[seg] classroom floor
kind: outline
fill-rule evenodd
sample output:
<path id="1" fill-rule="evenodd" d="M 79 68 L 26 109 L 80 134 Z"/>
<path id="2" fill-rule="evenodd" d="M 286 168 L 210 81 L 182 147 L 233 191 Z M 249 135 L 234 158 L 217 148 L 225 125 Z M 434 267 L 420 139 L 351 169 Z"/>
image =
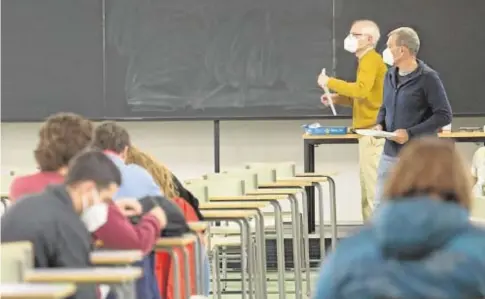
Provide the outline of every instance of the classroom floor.
<path id="1" fill-rule="evenodd" d="M 279 299 L 279 295 L 277 293 L 278 287 L 277 276 L 277 272 L 271 272 L 267 274 L 268 280 L 268 299 Z M 241 293 L 234 293 L 240 290 L 241 281 L 227 281 L 227 289 L 229 293 L 222 293 L 222 299 L 241 299 Z M 293 276 L 293 272 L 286 272 L 285 278 L 287 279 L 285 287 L 287 293 L 286 298 L 291 299 L 295 298 L 294 291 L 294 281 L 289 281 Z M 318 273 L 316 269 L 311 272 L 311 281 L 310 281 L 312 288 L 313 292 L 315 283 Z M 229 273 L 228 279 L 233 280 L 240 278 L 240 273 Z M 303 281 L 303 290 L 306 290 L 306 283 L 307 282 Z M 217 296 L 212 296 L 212 294 L 209 298 L 217 299 Z"/>

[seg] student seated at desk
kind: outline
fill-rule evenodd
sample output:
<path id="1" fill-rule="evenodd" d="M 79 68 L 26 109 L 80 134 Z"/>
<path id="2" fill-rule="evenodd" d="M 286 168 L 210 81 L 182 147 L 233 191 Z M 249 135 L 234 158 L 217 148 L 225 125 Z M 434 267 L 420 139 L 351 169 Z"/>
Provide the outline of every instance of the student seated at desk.
<path id="1" fill-rule="evenodd" d="M 474 183 L 473 192 L 475 196 L 479 197 L 485 196 L 485 145 L 477 150 L 474 154 L 472 162 L 472 175 L 474 179 Z"/>
<path id="2" fill-rule="evenodd" d="M 95 128 L 93 145 L 103 150 L 108 157 L 112 160 L 121 172 L 123 182 L 118 191 L 113 198 L 115 202 L 120 199 L 127 198 L 135 198 L 140 199 L 147 196 L 161 196 L 162 194 L 160 189 L 154 181 L 150 174 L 143 168 L 137 165 L 127 165 L 125 161 L 128 149 L 131 145 L 131 139 L 129 134 L 126 129 L 114 122 L 104 122 Z M 141 262 L 136 264 L 143 267 L 144 276 L 137 281 L 136 285 L 137 297 L 145 299 L 160 299 L 160 291 L 154 275 L 154 254 L 150 253 Z M 160 230 L 157 235 L 160 236 Z M 111 294 L 109 298 L 113 298 Z"/>
<path id="3" fill-rule="evenodd" d="M 317 283 L 317 290 L 313 298 L 339 299 L 354 298 L 429 298 L 454 299 L 485 298 L 485 230 L 474 226 L 469 219 L 469 211 L 472 199 L 471 186 L 468 173 L 455 146 L 451 142 L 429 137 L 421 140 L 413 140 L 401 151 L 399 159 L 383 192 L 386 200 L 376 211 L 370 224 L 355 235 L 341 241 L 337 249 L 324 261 Z"/>
<path id="4" fill-rule="evenodd" d="M 165 166 L 148 154 L 131 145 L 127 151 L 126 163 L 132 163 L 142 167 L 150 173 L 157 184 L 166 197 L 173 201 L 182 211 L 186 221 L 202 221 L 203 217 L 200 212 L 198 199 L 189 191 L 185 188 L 172 172 Z M 161 293 L 164 298 L 172 298 L 172 292 L 174 288 L 173 279 L 174 273 L 172 269 L 170 256 L 164 252 L 160 252 L 156 254 L 156 264 L 155 269 Z M 208 258 L 209 257 L 205 256 L 204 267 L 204 273 L 196 273 L 192 271 L 193 276 L 204 275 L 205 281 L 205 289 L 208 293 L 210 282 L 210 268 Z M 179 286 L 182 295 L 185 290 L 184 285 Z M 191 277 L 191 281 L 195 281 L 195 277 Z M 182 277 L 179 281 L 183 281 Z M 207 292 L 205 295 L 208 296 Z"/>
<path id="5" fill-rule="evenodd" d="M 35 159 L 40 170 L 39 172 L 29 175 L 15 178 L 10 188 L 10 197 L 13 201 L 30 194 L 41 192 L 50 184 L 59 184 L 64 182 L 64 177 L 67 173 L 68 162 L 91 143 L 94 127 L 92 122 L 79 115 L 71 113 L 59 113 L 51 116 L 43 123 L 39 132 L 39 139 L 37 147 L 34 152 Z M 116 204 L 109 202 L 108 207 L 108 221 L 94 233 L 94 237 L 102 241 L 105 248 L 112 249 L 133 249 L 150 253 L 158 237 L 160 229 L 165 226 L 163 211 L 159 208 L 155 209 L 142 218 L 139 224 L 134 226 L 123 216 L 126 210 L 140 209 L 137 201 L 122 200 Z"/>
<path id="6" fill-rule="evenodd" d="M 1 242 L 28 241 L 33 243 L 34 247 L 35 267 L 42 268 L 83 268 L 90 267 L 91 238 L 90 231 L 94 231 L 108 221 L 108 207 L 105 201 L 111 199 L 121 183 L 121 174 L 113 162 L 100 151 L 91 150 L 82 153 L 70 162 L 64 184 L 48 186 L 43 192 L 34 194 L 26 197 L 14 204 L 1 218 Z M 97 297 L 96 287 L 92 286 L 79 285 L 75 296 L 71 297 L 77 299 L 92 299 Z"/>

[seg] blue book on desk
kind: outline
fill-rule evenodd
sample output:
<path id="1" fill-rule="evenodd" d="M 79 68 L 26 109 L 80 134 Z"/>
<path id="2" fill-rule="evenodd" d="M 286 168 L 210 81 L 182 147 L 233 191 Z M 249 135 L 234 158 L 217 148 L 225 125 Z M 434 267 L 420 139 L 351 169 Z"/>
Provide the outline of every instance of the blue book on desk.
<path id="1" fill-rule="evenodd" d="M 310 135 L 343 135 L 347 134 L 348 130 L 348 128 L 344 126 L 320 126 L 304 125 L 303 128 L 304 128 L 306 133 Z"/>

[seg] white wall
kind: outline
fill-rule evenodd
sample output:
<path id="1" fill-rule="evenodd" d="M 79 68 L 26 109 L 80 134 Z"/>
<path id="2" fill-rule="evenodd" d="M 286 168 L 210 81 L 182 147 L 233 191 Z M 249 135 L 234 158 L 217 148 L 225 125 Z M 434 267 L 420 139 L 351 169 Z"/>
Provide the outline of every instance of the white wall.
<path id="1" fill-rule="evenodd" d="M 212 172 L 214 168 L 213 139 L 213 123 L 209 121 L 205 122 L 193 121 L 195 122 L 128 122 L 123 124 L 129 131 L 135 144 L 154 155 L 169 166 L 181 179 L 196 177 L 208 172 Z M 237 167 L 249 161 L 257 162 L 296 161 L 301 171 L 303 160 L 303 146 L 301 138 L 302 131 L 301 125 L 312 121 L 221 121 L 221 161 L 222 169 Z M 338 213 L 339 221 L 352 222 L 361 220 L 360 209 L 360 192 L 358 174 L 357 145 L 322 145 L 316 149 L 316 171 L 339 171 L 337 179 Z M 11 170 L 20 173 L 28 173 L 36 168 L 32 153 L 37 141 L 38 123 L 1 123 L 1 146 L 2 194 L 8 190 L 9 181 L 4 175 Z M 485 118 L 461 118 L 454 121 L 453 127 L 466 126 L 485 126 Z M 473 144 L 459 144 L 464 155 L 469 161 L 477 145 Z M 320 121 L 328 125 L 339 125 L 349 123 L 345 121 Z"/>

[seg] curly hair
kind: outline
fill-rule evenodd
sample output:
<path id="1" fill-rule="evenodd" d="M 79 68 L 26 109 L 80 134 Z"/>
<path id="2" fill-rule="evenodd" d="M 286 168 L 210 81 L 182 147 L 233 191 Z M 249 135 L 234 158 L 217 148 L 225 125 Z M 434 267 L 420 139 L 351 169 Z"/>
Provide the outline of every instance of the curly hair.
<path id="1" fill-rule="evenodd" d="M 70 160 L 78 153 L 89 145 L 92 139 L 93 129 L 93 123 L 89 120 L 79 115 L 72 113 L 58 113 L 48 117 L 41 127 L 39 133 L 39 141 L 34 153 L 35 159 L 41 171 L 57 171 L 63 167 L 67 166 Z"/>
<path id="2" fill-rule="evenodd" d="M 94 135 L 93 145 L 98 148 L 102 150 L 108 150 L 113 151 L 117 153 L 122 153 L 125 149 L 125 148 L 130 146 L 131 144 L 130 136 L 126 129 L 121 126 L 115 122 L 111 121 L 107 121 L 102 123 L 95 128 Z"/>
<path id="3" fill-rule="evenodd" d="M 172 172 L 164 165 L 159 162 L 154 158 L 148 154 L 143 152 L 134 146 L 130 146 L 127 155 L 126 159 L 126 163 L 136 164 L 146 169 L 152 176 L 155 181 L 167 198 L 172 199 L 179 196 L 179 194 L 175 187 Z"/>

